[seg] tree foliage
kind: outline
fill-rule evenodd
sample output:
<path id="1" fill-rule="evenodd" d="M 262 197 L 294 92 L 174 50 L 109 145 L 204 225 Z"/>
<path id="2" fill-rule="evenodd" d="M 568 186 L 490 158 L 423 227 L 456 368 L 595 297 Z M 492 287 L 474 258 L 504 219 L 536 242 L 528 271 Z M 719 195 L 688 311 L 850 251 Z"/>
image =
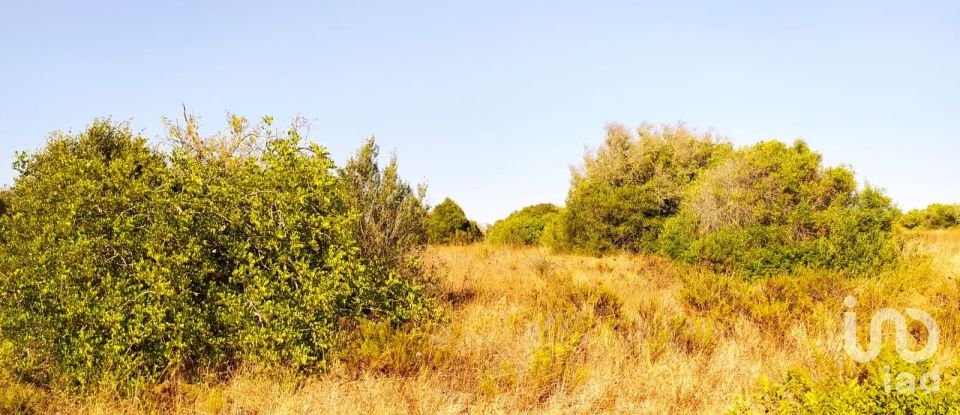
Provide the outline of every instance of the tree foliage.
<path id="1" fill-rule="evenodd" d="M 723 162 L 705 172 L 691 189 L 689 198 L 677 216 L 669 220 L 660 243 L 663 251 L 677 258 L 703 262 L 719 270 L 742 271 L 755 275 L 767 275 L 804 266 L 809 266 L 863 273 L 894 263 L 900 248 L 890 231 L 898 212 L 888 197 L 870 186 L 858 191 L 853 172 L 843 167 L 823 167 L 821 154 L 812 151 L 802 140 L 791 146 L 771 140 L 739 150 Z"/>
<path id="2" fill-rule="evenodd" d="M 608 126 L 604 144 L 594 153 L 586 154 L 583 168 L 574 170 L 572 182 L 566 205 L 549 239 L 555 249 L 596 254 L 619 250 L 637 252 L 653 249 L 665 219 L 678 212 L 687 187 L 703 170 L 717 159 L 730 152 L 730 145 L 722 142 L 709 133 L 699 133 L 681 125 L 657 127 L 645 124 L 634 133 L 619 125 Z"/>
<path id="3" fill-rule="evenodd" d="M 427 221 L 427 232 L 429 242 L 433 244 L 468 244 L 482 240 L 483 235 L 476 223 L 468 219 L 461 207 L 450 198 L 446 198 L 430 211 Z"/>
<path id="4" fill-rule="evenodd" d="M 937 204 L 930 204 L 926 209 L 915 209 L 908 212 L 900 218 L 899 223 L 907 229 L 945 229 L 954 228 L 960 226 L 960 205 Z"/>
<path id="5" fill-rule="evenodd" d="M 643 125 L 635 135 L 617 125 L 608 128 L 605 144 L 595 153 L 587 155 L 583 168 L 575 170 L 566 205 L 553 224 L 547 227 L 543 241 L 558 250 L 598 254 L 619 250 L 638 252 L 661 252 L 678 259 L 705 264 L 715 269 L 760 276 L 802 267 L 830 268 L 860 274 L 892 265 L 899 255 L 900 246 L 891 229 L 899 213 L 885 194 L 868 186 L 859 190 L 852 171 L 844 167 L 823 167 L 821 156 L 800 140 L 792 146 L 776 141 L 763 142 L 736 150 L 708 134 L 699 134 L 680 126 L 655 128 Z"/>
<path id="6" fill-rule="evenodd" d="M 168 154 L 150 147 L 144 138 L 133 135 L 127 125 L 99 119 L 81 134 L 57 134 L 42 151 L 20 155 L 16 164 L 19 176 L 7 195 L 9 213 L 0 217 L 4 237 L 0 247 L 0 335 L 16 354 L 9 363 L 21 378 L 43 385 L 58 385 L 86 389 L 108 381 L 123 386 L 196 371 L 229 369 L 245 362 L 281 365 L 304 371 L 321 370 L 335 354 L 341 341 L 359 321 L 374 320 L 395 324 L 432 317 L 436 311 L 422 285 L 385 265 L 364 260 L 354 234 L 358 217 L 325 148 L 304 142 L 297 128 L 275 132 L 266 122 L 251 128 L 242 117 L 231 116 L 229 137 L 240 137 L 252 147 L 225 147 L 198 139 L 191 127 L 170 129 L 175 144 L 188 137 L 190 145 L 176 144 Z"/>
<path id="7" fill-rule="evenodd" d="M 540 244 L 544 229 L 555 220 L 560 210 L 555 204 L 537 204 L 516 211 L 504 219 L 497 221 L 487 232 L 486 240 L 496 245 L 523 246 L 530 246 Z"/>
<path id="8" fill-rule="evenodd" d="M 411 254 L 417 253 L 426 245 L 427 239 L 426 227 L 427 209 L 424 202 L 426 188 L 422 185 L 415 189 L 399 177 L 396 155 L 392 157 L 382 170 L 378 164 L 379 150 L 374 138 L 369 138 L 338 172 L 346 192 L 347 202 L 356 209 L 360 216 L 354 223 L 353 232 L 357 239 L 363 257 L 370 262 L 382 262 L 394 268 L 400 268 L 409 263 Z"/>

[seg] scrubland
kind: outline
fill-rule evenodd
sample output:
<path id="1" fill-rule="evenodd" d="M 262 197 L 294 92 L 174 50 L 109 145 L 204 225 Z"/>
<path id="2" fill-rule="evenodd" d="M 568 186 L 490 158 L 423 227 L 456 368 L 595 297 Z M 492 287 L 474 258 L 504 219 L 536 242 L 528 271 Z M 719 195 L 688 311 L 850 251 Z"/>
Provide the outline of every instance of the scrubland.
<path id="1" fill-rule="evenodd" d="M 424 258 L 435 270 L 446 316 L 442 322 L 407 332 L 371 325 L 362 329 L 352 352 L 323 375 L 306 376 L 253 367 L 241 368 L 229 378 L 191 383 L 170 381 L 128 397 L 105 391 L 79 399 L 16 383 L 6 374 L 0 381 L 0 410 L 5 413 L 113 414 L 122 413 L 233 414 L 326 414 L 671 413 L 806 412 L 820 401 L 866 392 L 855 386 L 879 383 L 877 368 L 854 363 L 843 351 L 843 298 L 855 295 L 863 333 L 870 315 L 881 307 L 915 307 L 931 313 L 940 327 L 940 346 L 931 363 L 939 366 L 943 377 L 940 394 L 951 397 L 957 389 L 952 367 L 958 356 L 960 321 L 960 231 L 926 231 L 907 234 L 904 259 L 896 269 L 871 277 L 851 278 L 823 271 L 805 271 L 749 281 L 652 256 L 623 254 L 597 257 L 552 254 L 541 248 L 499 248 L 481 244 L 459 247 L 431 247 Z M 911 325 L 915 350 L 928 334 Z M 948 413 L 949 400 L 938 404 L 932 413 Z"/>
<path id="2" fill-rule="evenodd" d="M 881 189 L 857 183 L 852 168 L 824 166 L 822 156 L 801 140 L 788 144 L 774 140 L 735 148 L 728 141 L 678 125 L 609 126 L 603 144 L 574 169 L 565 206 L 538 204 L 518 210 L 483 231 L 452 198 L 430 207 L 426 187 L 403 181 L 395 156 L 381 164 L 376 140 L 369 139 L 341 166 L 324 147 L 304 139 L 307 129 L 296 119 L 286 131 L 264 116 L 258 124 L 230 113 L 226 130 L 204 137 L 194 116 L 170 123 L 166 147 L 156 147 L 126 124 L 97 119 L 85 132 L 54 134 L 44 149 L 17 155 L 15 184 L 0 191 L 0 413 L 49 414 L 350 414 L 835 413 L 877 414 L 960 413 L 958 363 L 960 236 L 959 221 L 956 208 L 940 204 L 905 215 Z M 936 344 L 934 353 L 914 361 L 906 351 Z M 869 358 L 854 360 L 853 348 L 869 344 Z"/>

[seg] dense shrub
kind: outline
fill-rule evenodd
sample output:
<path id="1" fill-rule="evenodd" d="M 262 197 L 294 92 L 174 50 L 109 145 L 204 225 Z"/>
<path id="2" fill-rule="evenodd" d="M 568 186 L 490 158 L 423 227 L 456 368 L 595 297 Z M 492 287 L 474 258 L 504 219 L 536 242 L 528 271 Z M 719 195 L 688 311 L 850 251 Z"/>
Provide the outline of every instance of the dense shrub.
<path id="1" fill-rule="evenodd" d="M 506 218 L 498 221 L 488 229 L 486 238 L 490 243 L 498 245 L 527 246 L 539 244 L 545 228 L 549 224 L 554 221 L 560 209 L 552 204 L 539 204 L 526 207 L 513 213 Z"/>
<path id="2" fill-rule="evenodd" d="M 195 120 L 188 118 L 186 128 L 171 127 L 174 147 L 169 154 L 151 148 L 125 125 L 99 120 L 80 135 L 57 134 L 41 152 L 20 155 L 16 164 L 19 175 L 8 195 L 9 213 L 0 217 L 4 237 L 0 249 L 0 335 L 14 355 L 5 363 L 23 380 L 43 385 L 87 389 L 110 381 L 123 388 L 173 375 L 187 376 L 201 369 L 225 370 L 246 362 L 282 365 L 304 371 L 320 370 L 335 354 L 345 335 L 362 321 L 375 320 L 397 325 L 433 315 L 434 308 L 422 285 L 402 277 L 394 269 L 362 260 L 353 230 L 358 216 L 347 198 L 326 149 L 304 143 L 295 127 L 281 134 L 269 128 L 270 120 L 251 128 L 243 117 L 230 117 L 230 130 L 206 140 L 197 138 Z"/>
<path id="3" fill-rule="evenodd" d="M 198 334 L 170 329 L 185 319 L 183 299 L 169 295 L 179 281 L 155 281 L 151 259 L 169 252 L 155 253 L 152 248 L 167 239 L 153 214 L 158 203 L 154 190 L 170 181 L 163 157 L 150 149 L 142 138 L 132 136 L 128 128 L 98 121 L 79 137 L 57 135 L 43 151 L 30 155 L 21 153 L 15 166 L 20 175 L 9 195 L 11 214 L 0 218 L 5 236 L 0 251 L 0 308 L 0 334 L 13 345 L 17 357 L 10 360 L 27 379 L 46 384 L 58 376 L 83 384 L 101 373 L 90 373 L 107 367 L 123 374 L 144 370 L 158 372 L 166 369 L 160 361 L 165 354 L 177 361 L 185 339 Z M 126 359 L 120 356 L 135 345 L 145 359 Z"/>
<path id="4" fill-rule="evenodd" d="M 900 218 L 899 223 L 907 229 L 943 229 L 952 228 L 960 226 L 960 205 L 932 204 L 924 209 L 917 209 L 909 211 Z"/>
<path id="5" fill-rule="evenodd" d="M 898 212 L 889 199 L 873 188 L 858 190 L 852 171 L 842 167 L 825 168 L 821 164 L 821 156 L 799 141 L 791 147 L 775 140 L 741 149 L 723 162 L 705 172 L 694 185 L 680 213 L 668 221 L 660 241 L 660 249 L 673 257 L 702 262 L 722 271 L 744 271 L 752 275 L 768 275 L 802 266 L 809 266 L 863 273 L 894 263 L 899 253 L 899 246 L 891 231 Z"/>
<path id="6" fill-rule="evenodd" d="M 721 143 L 710 134 L 702 134 L 681 126 L 666 126 L 658 128 L 648 125 L 640 126 L 635 135 L 620 125 L 608 126 L 605 144 L 594 153 L 586 156 L 583 168 L 574 171 L 572 183 L 566 204 L 549 239 L 551 245 L 559 250 L 598 254 L 614 250 L 640 251 L 653 249 L 665 219 L 678 211 L 687 187 L 705 168 L 730 151 L 730 145 Z"/>
<path id="7" fill-rule="evenodd" d="M 620 126 L 609 127 L 604 145 L 596 153 L 587 155 L 583 168 L 575 170 L 565 208 L 544 231 L 543 242 L 557 250 L 597 254 L 618 250 L 637 252 L 661 252 L 678 259 L 706 264 L 715 270 L 741 272 L 750 275 L 768 275 L 801 267 L 827 268 L 861 274 L 894 264 L 901 249 L 891 230 L 899 212 L 881 192 L 868 186 L 859 190 L 853 174 L 847 167 L 822 167 L 822 157 L 801 141 L 791 146 L 774 140 L 735 150 L 707 134 L 699 134 L 681 126 L 656 128 L 643 125 L 635 136 Z"/>
<path id="8" fill-rule="evenodd" d="M 379 148 L 373 138 L 367 140 L 339 172 L 346 191 L 347 201 L 361 216 L 354 224 L 353 232 L 358 241 L 361 253 L 367 261 L 383 263 L 393 268 L 400 268 L 410 264 L 411 255 L 417 253 L 427 244 L 426 224 L 427 210 L 423 200 L 427 189 L 422 185 L 415 190 L 399 177 L 397 159 L 393 156 L 382 170 L 378 164 Z"/>
<path id="9" fill-rule="evenodd" d="M 467 244 L 479 241 L 484 237 L 476 223 L 468 219 L 461 207 L 449 198 L 447 198 L 431 210 L 427 219 L 427 232 L 429 242 L 435 244 Z"/>

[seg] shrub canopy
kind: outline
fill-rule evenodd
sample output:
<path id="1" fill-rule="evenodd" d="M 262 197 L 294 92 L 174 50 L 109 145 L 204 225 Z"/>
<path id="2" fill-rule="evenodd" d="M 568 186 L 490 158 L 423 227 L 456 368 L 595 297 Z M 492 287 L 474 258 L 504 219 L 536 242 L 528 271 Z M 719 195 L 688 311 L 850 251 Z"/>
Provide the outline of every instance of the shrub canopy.
<path id="1" fill-rule="evenodd" d="M 427 209 L 423 201 L 426 193 L 426 187 L 422 185 L 415 189 L 399 177 L 397 159 L 394 155 L 382 170 L 378 163 L 379 149 L 374 138 L 369 138 L 339 171 L 346 193 L 347 201 L 361 217 L 353 225 L 353 232 L 357 239 L 362 255 L 367 261 L 383 263 L 393 268 L 401 268 L 409 264 L 412 254 L 418 253 L 427 243 L 426 223 Z"/>
<path id="2" fill-rule="evenodd" d="M 100 119 L 81 134 L 57 134 L 42 151 L 20 155 L 16 165 L 19 176 L 7 195 L 9 213 L 0 217 L 0 335 L 16 354 L 10 363 L 21 378 L 40 384 L 84 388 L 110 381 L 127 387 L 139 381 L 152 382 L 166 375 L 195 373 L 199 369 L 225 370 L 246 362 L 282 365 L 305 371 L 321 370 L 334 354 L 346 333 L 361 320 L 380 320 L 397 324 L 430 316 L 435 311 L 422 285 L 400 276 L 395 270 L 363 260 L 354 233 L 357 212 L 346 196 L 326 149 L 305 143 L 296 129 L 278 133 L 269 128 L 269 120 L 251 129 L 243 118 L 232 116 L 230 131 L 207 140 L 196 140 L 195 121 L 189 118 L 187 128 L 172 128 L 173 150 L 165 154 L 148 146 L 146 140 L 132 134 L 128 126 Z M 252 146 L 231 146 L 243 142 Z"/>
<path id="3" fill-rule="evenodd" d="M 498 245 L 529 246 L 539 244 L 542 236 L 547 225 L 554 221 L 560 210 L 555 204 L 539 204 L 526 207 L 513 213 L 506 218 L 498 221 L 488 230 L 486 238 L 490 243 Z"/>
<path id="4" fill-rule="evenodd" d="M 924 209 L 917 209 L 909 211 L 900 218 L 899 223 L 907 229 L 943 229 L 954 228 L 960 226 L 960 205 L 932 204 Z"/>
<path id="5" fill-rule="evenodd" d="M 705 172 L 691 188 L 688 199 L 679 213 L 668 221 L 660 241 L 660 250 L 674 257 L 706 263 L 716 269 L 766 275 L 806 266 L 865 273 L 895 262 L 900 250 L 890 230 L 898 212 L 889 199 L 875 189 L 868 187 L 858 191 L 853 172 L 843 167 L 823 168 L 820 154 L 814 152 L 801 140 L 790 146 L 777 141 L 769 141 L 739 150 L 724 161 Z"/>
<path id="6" fill-rule="evenodd" d="M 616 250 L 660 252 L 685 261 L 703 263 L 715 269 L 763 276 L 800 267 L 819 267 L 863 274 L 895 263 L 901 249 L 891 230 L 899 212 L 887 197 L 871 186 L 859 190 L 852 171 L 844 167 L 823 167 L 821 155 L 800 141 L 791 146 L 774 140 L 735 150 L 707 134 L 699 134 L 681 127 L 641 127 L 635 136 L 619 126 L 609 127 L 604 145 L 595 153 L 587 155 L 583 168 L 575 170 L 566 206 L 546 231 L 543 241 L 557 250 L 599 254 Z"/>
<path id="7" fill-rule="evenodd" d="M 468 244 L 482 240 L 483 235 L 476 223 L 468 219 L 461 207 L 449 198 L 447 198 L 430 211 L 427 221 L 427 232 L 429 242 L 435 244 Z"/>
<path id="8" fill-rule="evenodd" d="M 554 247 L 561 250 L 597 254 L 618 250 L 637 252 L 653 250 L 664 220 L 679 210 L 687 187 L 712 162 L 730 152 L 730 145 L 722 143 L 709 133 L 700 134 L 681 125 L 657 127 L 643 124 L 634 134 L 619 124 L 607 127 L 605 142 L 595 153 L 586 154 L 583 168 L 574 170 L 571 188 L 568 195 L 566 205 L 549 240 Z"/>

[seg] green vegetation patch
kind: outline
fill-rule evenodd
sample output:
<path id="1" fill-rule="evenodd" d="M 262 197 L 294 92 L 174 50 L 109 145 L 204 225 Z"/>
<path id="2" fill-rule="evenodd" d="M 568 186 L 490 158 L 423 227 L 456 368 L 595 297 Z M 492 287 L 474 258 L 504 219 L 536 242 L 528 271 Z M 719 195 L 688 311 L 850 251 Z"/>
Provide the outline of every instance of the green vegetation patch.
<path id="1" fill-rule="evenodd" d="M 322 370 L 336 356 L 346 336 L 364 320 L 396 325 L 432 318 L 437 312 L 427 288 L 408 268 L 400 269 L 393 262 L 369 261 L 363 256 L 374 244 L 358 235 L 358 221 L 366 220 L 356 199 L 368 197 L 344 184 L 325 148 L 304 142 L 296 128 L 279 132 L 270 128 L 271 119 L 252 127 L 244 118 L 230 116 L 230 130 L 210 138 L 199 138 L 194 118 L 183 128 L 171 126 L 172 150 L 161 153 L 124 125 L 100 119 L 80 134 L 57 134 L 42 151 L 20 154 L 16 164 L 19 177 L 3 198 L 5 209 L 0 222 L 0 334 L 10 353 L 3 363 L 22 381 L 47 387 L 87 390 L 103 386 L 124 388 L 204 371 L 223 371 L 248 363 L 283 366 L 306 372 Z M 370 197 L 399 198 L 398 211 L 415 211 L 409 190 L 380 187 Z"/>

